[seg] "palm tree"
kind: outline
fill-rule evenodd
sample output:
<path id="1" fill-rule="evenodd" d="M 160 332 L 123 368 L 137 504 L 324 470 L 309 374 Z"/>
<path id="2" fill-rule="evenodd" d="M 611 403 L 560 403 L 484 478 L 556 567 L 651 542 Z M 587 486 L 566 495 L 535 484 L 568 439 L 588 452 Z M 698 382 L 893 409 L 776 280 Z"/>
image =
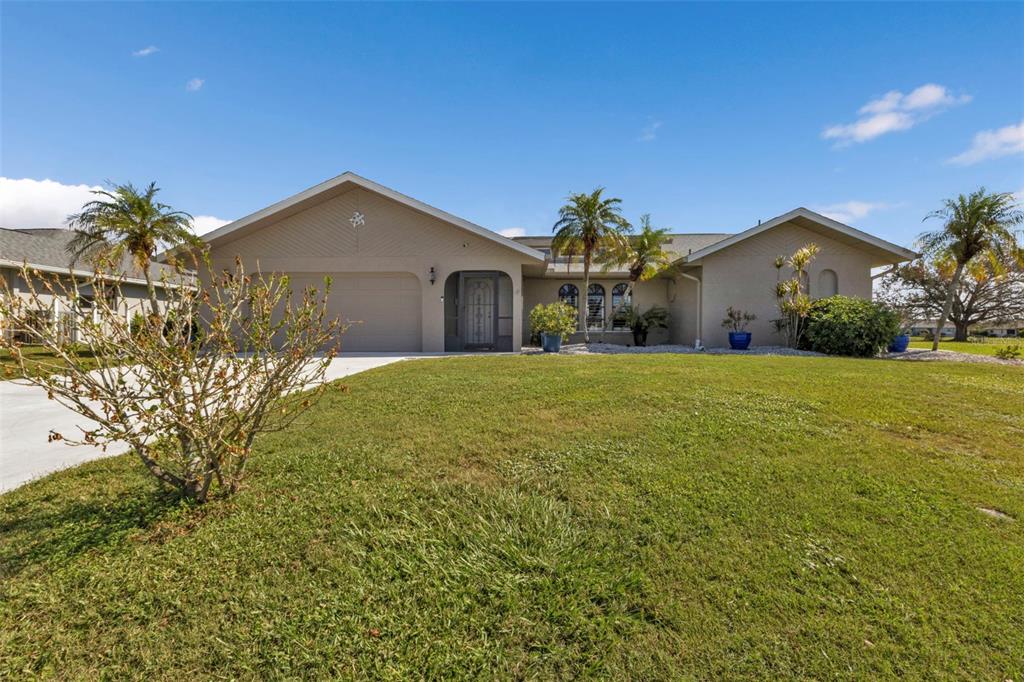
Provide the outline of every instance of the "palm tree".
<path id="1" fill-rule="evenodd" d="M 109 190 L 96 190 L 92 193 L 100 197 L 84 205 L 81 212 L 68 216 L 66 223 L 77 233 L 66 246 L 73 263 L 84 256 L 96 264 L 121 265 L 127 255 L 140 270 L 146 281 L 153 314 L 158 314 L 157 297 L 149 268 L 158 249 L 188 244 L 197 245 L 199 241 L 192 231 L 192 216 L 155 200 L 159 188 L 152 182 L 142 191 L 129 184 L 112 185 Z"/>
<path id="2" fill-rule="evenodd" d="M 583 295 L 587 296 L 589 291 L 590 269 L 595 255 L 602 251 L 620 248 L 625 238 L 625 233 L 629 228 L 629 224 L 621 215 L 620 198 L 602 198 L 603 188 L 599 187 L 591 193 L 573 193 L 568 196 L 567 203 L 559 210 L 559 218 L 553 227 L 552 254 L 555 258 L 566 256 L 570 264 L 574 256 L 582 256 L 584 268 L 584 284 Z M 584 341 L 589 344 L 589 329 L 583 317 Z"/>
<path id="3" fill-rule="evenodd" d="M 947 290 L 945 302 L 935 330 L 932 350 L 938 350 L 941 331 L 950 315 L 954 299 L 964 271 L 975 259 L 986 254 L 992 254 L 1020 259 L 1022 250 L 1011 227 L 1024 223 L 1024 213 L 1017 208 L 1013 195 L 1009 193 L 988 193 L 983 187 L 968 195 L 961 194 L 955 199 L 945 199 L 942 208 L 927 215 L 925 219 L 939 218 L 944 221 L 943 227 L 937 231 L 923 233 L 918 239 L 923 252 L 951 259 L 955 265 Z"/>
<path id="4" fill-rule="evenodd" d="M 606 272 L 611 269 L 624 266 L 628 269 L 629 277 L 626 291 L 619 304 L 611 313 L 610 319 L 614 320 L 619 313 L 629 305 L 635 285 L 638 281 L 647 281 L 666 271 L 676 257 L 663 247 L 671 240 L 666 229 L 656 229 L 651 226 L 649 213 L 641 216 L 639 234 L 629 235 L 617 245 L 599 254 L 598 261 L 602 266 L 602 271 Z"/>

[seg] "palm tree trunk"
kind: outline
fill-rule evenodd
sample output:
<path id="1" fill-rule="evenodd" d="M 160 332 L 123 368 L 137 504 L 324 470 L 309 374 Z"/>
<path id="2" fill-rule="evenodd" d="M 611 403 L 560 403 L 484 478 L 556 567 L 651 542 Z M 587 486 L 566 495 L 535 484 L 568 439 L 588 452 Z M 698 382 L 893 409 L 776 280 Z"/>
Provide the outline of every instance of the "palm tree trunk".
<path id="1" fill-rule="evenodd" d="M 932 348 L 933 352 L 938 350 L 941 336 L 941 331 L 950 315 L 956 290 L 959 284 L 964 267 L 963 263 L 958 262 L 955 270 L 947 289 L 946 299 L 943 308 L 942 312 L 935 328 Z"/>
<path id="2" fill-rule="evenodd" d="M 589 290 L 590 264 L 591 254 L 587 251 L 584 255 L 584 275 L 583 292 L 581 292 L 581 297 L 583 304 L 583 319 L 584 341 L 586 345 L 590 343 L 588 318 L 589 316 Z"/>

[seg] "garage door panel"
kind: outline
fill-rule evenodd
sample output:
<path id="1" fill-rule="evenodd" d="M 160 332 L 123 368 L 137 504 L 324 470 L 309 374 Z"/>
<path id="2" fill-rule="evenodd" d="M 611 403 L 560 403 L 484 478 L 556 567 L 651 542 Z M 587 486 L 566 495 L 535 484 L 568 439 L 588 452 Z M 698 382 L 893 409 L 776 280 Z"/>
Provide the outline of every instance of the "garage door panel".
<path id="1" fill-rule="evenodd" d="M 333 279 L 328 301 L 329 315 L 347 321 L 349 325 L 341 339 L 342 352 L 372 352 L 379 351 L 402 352 L 418 352 L 422 349 L 421 328 L 421 310 L 422 304 L 419 280 L 411 273 L 382 273 L 376 274 L 326 273 Z M 307 286 L 322 287 L 324 274 L 293 275 L 293 289 L 298 291 Z"/>

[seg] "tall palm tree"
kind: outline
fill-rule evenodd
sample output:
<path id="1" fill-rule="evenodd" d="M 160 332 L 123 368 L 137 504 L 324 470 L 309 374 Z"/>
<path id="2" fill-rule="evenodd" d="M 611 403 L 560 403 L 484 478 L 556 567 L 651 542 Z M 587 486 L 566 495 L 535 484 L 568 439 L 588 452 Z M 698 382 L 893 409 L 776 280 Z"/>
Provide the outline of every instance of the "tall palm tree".
<path id="1" fill-rule="evenodd" d="M 107 190 L 92 191 L 98 198 L 84 205 L 81 212 L 68 216 L 66 224 L 76 232 L 66 247 L 74 262 L 84 257 L 98 265 L 105 264 L 120 267 L 126 256 L 140 269 L 146 281 L 153 314 L 158 314 L 157 297 L 149 267 L 159 249 L 189 244 L 198 245 L 198 239 L 192 232 L 192 215 L 176 210 L 154 199 L 160 189 L 152 182 L 142 191 L 129 183 L 121 185 L 114 184 Z"/>
<path id="2" fill-rule="evenodd" d="M 559 211 L 559 218 L 553 226 L 552 254 L 555 258 L 565 255 L 569 262 L 576 256 L 582 256 L 584 269 L 584 297 L 589 295 L 590 271 L 594 256 L 602 251 L 620 248 L 630 224 L 622 217 L 620 208 L 621 200 L 617 198 L 605 198 L 601 195 L 605 188 L 599 187 L 590 193 L 570 193 L 567 202 Z M 583 316 L 584 342 L 589 343 L 589 329 Z"/>
<path id="3" fill-rule="evenodd" d="M 944 200 L 942 208 L 929 214 L 925 219 L 938 218 L 944 221 L 943 227 L 935 231 L 923 233 L 918 239 L 923 252 L 951 259 L 955 265 L 947 290 L 945 302 L 934 333 L 932 350 L 938 350 L 941 332 L 950 314 L 955 296 L 964 271 L 976 258 L 990 254 L 1020 259 L 1022 249 L 1012 228 L 1024 222 L 1024 212 L 1018 209 L 1013 195 L 1009 193 L 988 193 L 983 187 L 967 195 L 960 194 L 957 198 Z"/>
<path id="4" fill-rule="evenodd" d="M 639 281 L 647 281 L 666 271 L 671 265 L 675 256 L 664 248 L 671 239 L 668 235 L 668 229 L 652 228 L 649 213 L 641 216 L 639 234 L 629 235 L 617 245 L 599 254 L 598 259 L 603 272 L 620 267 L 626 267 L 629 274 L 627 289 L 620 303 L 612 312 L 610 318 L 614 319 L 628 304 L 631 299 L 635 284 Z"/>

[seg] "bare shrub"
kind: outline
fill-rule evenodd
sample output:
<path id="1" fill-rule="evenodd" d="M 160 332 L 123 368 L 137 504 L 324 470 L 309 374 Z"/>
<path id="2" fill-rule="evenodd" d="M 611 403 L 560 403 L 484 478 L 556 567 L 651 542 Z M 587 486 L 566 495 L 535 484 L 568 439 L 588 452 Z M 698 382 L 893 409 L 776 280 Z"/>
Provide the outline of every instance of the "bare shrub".
<path id="1" fill-rule="evenodd" d="M 7 332 L 0 339 L 0 347 L 10 350 L 26 380 L 46 390 L 49 397 L 90 420 L 75 434 L 50 433 L 50 440 L 107 447 L 124 442 L 155 477 L 193 501 L 204 502 L 217 487 L 228 495 L 238 490 L 257 435 L 287 427 L 324 392 L 326 372 L 344 325 L 327 317 L 328 279 L 320 291 L 310 288 L 293 294 L 287 277 L 246 273 L 240 261 L 232 269 L 215 275 L 203 260 L 204 286 L 181 267 L 166 270 L 159 281 L 146 278 L 148 298 L 135 310 L 125 309 L 123 290 L 141 284 L 97 265 L 91 276 L 45 273 L 23 266 L 21 275 L 25 291 L 13 292 L 5 281 L 0 287 L 0 316 L 6 329 L 18 329 L 51 352 L 57 360 L 30 374 L 18 342 Z M 55 296 L 74 314 L 74 334 L 39 311 L 47 309 Z"/>

